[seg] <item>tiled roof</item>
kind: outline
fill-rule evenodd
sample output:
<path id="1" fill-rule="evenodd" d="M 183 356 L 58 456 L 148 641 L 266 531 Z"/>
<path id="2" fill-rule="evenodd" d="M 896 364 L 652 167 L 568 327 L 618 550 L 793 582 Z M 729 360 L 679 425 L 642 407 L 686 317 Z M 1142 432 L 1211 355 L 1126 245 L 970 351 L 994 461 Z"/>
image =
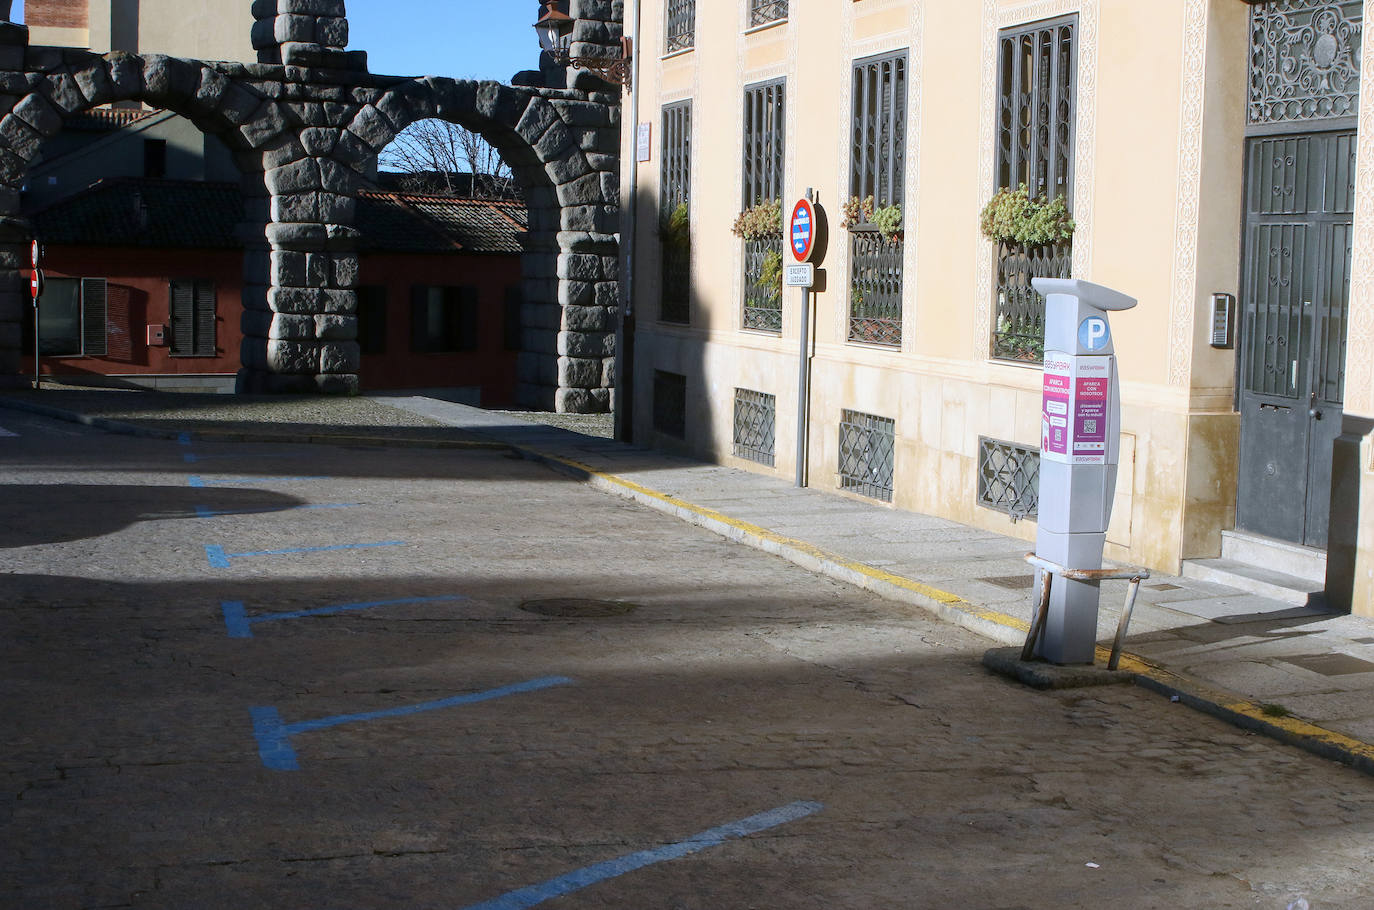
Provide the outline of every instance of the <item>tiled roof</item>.
<path id="1" fill-rule="evenodd" d="M 124 246 L 211 249 L 241 248 L 235 230 L 244 213 L 239 190 L 234 184 L 150 179 L 119 178 L 99 181 L 80 193 L 60 201 L 32 216 L 40 238 L 48 245 Z"/>
<path id="2" fill-rule="evenodd" d="M 32 215 L 40 237 L 49 245 L 122 246 L 203 249 L 234 249 L 243 246 L 236 233 L 244 210 L 240 191 L 236 184 L 142 178 L 115 178 L 101 181 Z M 518 253 L 528 216 L 523 202 L 489 201 L 367 191 L 360 196 L 356 222 L 362 234 L 359 250 L 373 252 L 438 253 L 460 251 L 479 253 Z"/>
<path id="3" fill-rule="evenodd" d="M 400 252 L 439 252 L 456 248 L 470 252 L 493 253 L 521 253 L 520 235 L 524 233 L 527 222 L 527 211 L 524 203 L 396 193 L 363 192 L 359 200 L 357 224 L 363 233 L 362 249 L 382 249 Z M 422 231 L 415 230 L 415 220 L 423 223 L 427 229 Z"/>

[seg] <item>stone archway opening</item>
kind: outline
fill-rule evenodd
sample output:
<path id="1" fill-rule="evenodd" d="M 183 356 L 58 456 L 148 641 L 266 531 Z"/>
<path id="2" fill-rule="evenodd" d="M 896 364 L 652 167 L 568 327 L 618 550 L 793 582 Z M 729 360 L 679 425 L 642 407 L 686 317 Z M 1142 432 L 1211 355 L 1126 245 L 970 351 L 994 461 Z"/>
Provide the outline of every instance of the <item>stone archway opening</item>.
<path id="1" fill-rule="evenodd" d="M 526 188 L 532 242 L 540 252 L 526 268 L 525 281 L 557 309 L 545 336 L 552 348 L 531 354 L 534 378 L 525 389 L 528 404 L 565 411 L 602 412 L 613 406 L 606 360 L 613 355 L 617 262 L 619 98 L 580 78 L 572 89 L 442 79 L 377 76 L 367 72 L 365 52 L 347 50 L 348 32 L 343 0 L 258 0 L 252 4 L 258 64 L 212 63 L 151 55 L 98 55 L 69 49 L 28 47 L 27 29 L 7 23 L 0 39 L 0 175 L 0 373 L 18 378 L 19 313 L 26 290 L 22 266 L 30 233 L 19 209 L 18 187 L 36 144 L 58 130 L 64 115 L 125 99 L 180 112 L 202 129 L 224 136 L 244 175 L 245 249 L 240 390 L 351 393 L 358 389 L 356 200 L 376 156 L 403 128 L 418 120 L 439 116 L 479 132 L 498 149 Z M 607 38 L 609 52 L 619 41 L 619 23 L 610 0 L 571 0 L 572 13 L 586 33 Z"/>

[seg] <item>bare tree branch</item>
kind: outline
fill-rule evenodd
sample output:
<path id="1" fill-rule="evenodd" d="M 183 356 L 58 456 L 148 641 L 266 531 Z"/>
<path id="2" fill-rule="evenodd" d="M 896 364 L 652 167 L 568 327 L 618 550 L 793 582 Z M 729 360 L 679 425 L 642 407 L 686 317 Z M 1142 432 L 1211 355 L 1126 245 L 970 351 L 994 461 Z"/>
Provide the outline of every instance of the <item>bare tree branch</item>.
<path id="1" fill-rule="evenodd" d="M 511 171 L 499 154 L 481 135 L 445 121 L 431 119 L 414 123 L 395 138 L 380 154 L 379 163 L 381 170 L 404 175 L 401 185 L 408 191 L 452 196 L 469 195 L 480 198 L 500 198 L 512 196 L 515 188 Z"/>

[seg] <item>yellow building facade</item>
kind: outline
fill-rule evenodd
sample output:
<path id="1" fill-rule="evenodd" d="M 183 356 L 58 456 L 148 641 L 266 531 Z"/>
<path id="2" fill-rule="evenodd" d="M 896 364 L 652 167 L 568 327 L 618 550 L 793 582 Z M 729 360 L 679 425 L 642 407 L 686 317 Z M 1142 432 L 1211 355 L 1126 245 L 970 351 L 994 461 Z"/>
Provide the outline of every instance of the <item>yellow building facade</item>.
<path id="1" fill-rule="evenodd" d="M 1024 292 L 1024 264 L 1106 285 L 1138 298 L 1139 306 L 1113 318 L 1122 405 L 1120 472 L 1105 557 L 1175 574 L 1217 560 L 1231 534 L 1277 540 L 1298 556 L 1326 562 L 1324 587 L 1332 604 L 1374 616 L 1374 325 L 1374 81 L 1360 78 L 1359 60 L 1372 58 L 1360 2 L 1201 0 L 646 0 L 627 4 L 627 33 L 636 35 L 637 75 L 624 112 L 623 187 L 630 243 L 621 397 L 635 440 L 793 479 L 801 472 L 807 484 L 1034 540 L 1033 481 L 1041 435 L 1041 382 L 1034 305 Z M 731 226 L 750 202 L 772 195 L 787 213 L 810 187 L 827 226 L 804 343 L 801 289 L 774 291 L 772 269 Z M 1075 223 L 1071 239 L 1036 250 L 995 244 L 980 231 L 980 213 L 998 189 L 1026 182 L 1030 197 L 1064 199 Z M 846 201 L 874 194 L 876 208 L 900 206 L 900 231 L 877 234 L 864 214 L 853 231 L 843 225 Z"/>

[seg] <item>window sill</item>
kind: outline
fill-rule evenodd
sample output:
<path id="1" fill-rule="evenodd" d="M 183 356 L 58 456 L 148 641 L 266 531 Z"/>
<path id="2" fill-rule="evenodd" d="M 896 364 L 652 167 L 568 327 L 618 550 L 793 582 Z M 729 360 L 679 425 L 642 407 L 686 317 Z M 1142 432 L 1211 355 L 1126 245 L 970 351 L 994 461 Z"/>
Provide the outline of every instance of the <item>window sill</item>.
<path id="1" fill-rule="evenodd" d="M 169 357 L 177 359 L 211 359 L 222 356 L 220 353 L 198 354 L 189 354 L 169 352 Z"/>
<path id="2" fill-rule="evenodd" d="M 663 54 L 660 58 L 661 61 L 667 61 L 679 58 L 691 54 L 695 52 L 695 46 L 693 46 Z"/>
<path id="3" fill-rule="evenodd" d="M 749 36 L 780 26 L 787 24 L 789 20 L 785 17 L 768 22 L 745 29 L 744 35 Z"/>

